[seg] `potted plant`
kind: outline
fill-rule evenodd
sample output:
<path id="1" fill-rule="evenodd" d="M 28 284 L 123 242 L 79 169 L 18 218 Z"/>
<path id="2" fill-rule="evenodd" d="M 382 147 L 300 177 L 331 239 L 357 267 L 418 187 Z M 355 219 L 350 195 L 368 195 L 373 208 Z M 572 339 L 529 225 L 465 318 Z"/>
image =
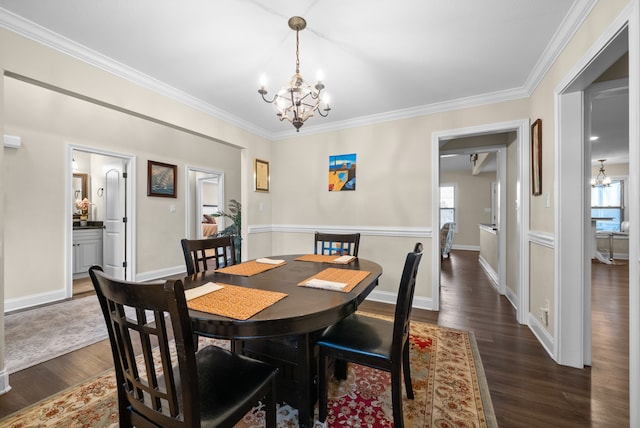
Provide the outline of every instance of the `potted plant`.
<path id="1" fill-rule="evenodd" d="M 215 217 L 228 217 L 232 222 L 232 224 L 228 226 L 222 231 L 218 232 L 217 236 L 234 236 L 234 243 L 236 251 L 236 259 L 239 263 L 241 259 L 241 207 L 241 203 L 234 199 L 229 200 L 229 207 L 227 211 L 220 211 L 214 214 Z"/>

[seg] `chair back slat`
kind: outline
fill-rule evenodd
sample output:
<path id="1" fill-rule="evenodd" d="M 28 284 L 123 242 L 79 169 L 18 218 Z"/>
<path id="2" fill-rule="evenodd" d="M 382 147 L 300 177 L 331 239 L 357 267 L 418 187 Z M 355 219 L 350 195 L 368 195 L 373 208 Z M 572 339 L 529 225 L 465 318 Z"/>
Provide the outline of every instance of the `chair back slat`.
<path id="1" fill-rule="evenodd" d="M 331 233 L 325 233 L 315 232 L 314 247 L 314 254 L 331 255 L 350 255 L 358 257 L 360 233 L 341 234 Z"/>
<path id="2" fill-rule="evenodd" d="M 188 276 L 204 271 L 216 269 L 227 266 L 237 264 L 235 245 L 235 240 L 233 236 L 223 236 L 219 237 L 193 240 L 183 239 L 181 241 Z"/>
<path id="3" fill-rule="evenodd" d="M 194 341 L 182 281 L 137 283 L 113 279 L 105 275 L 100 267 L 94 266 L 89 271 L 106 322 L 111 343 L 117 382 L 120 412 L 128 412 L 131 425 L 178 427 L 199 426 L 199 396 Z M 176 352 L 171 352 L 170 341 L 172 335 L 175 342 Z"/>

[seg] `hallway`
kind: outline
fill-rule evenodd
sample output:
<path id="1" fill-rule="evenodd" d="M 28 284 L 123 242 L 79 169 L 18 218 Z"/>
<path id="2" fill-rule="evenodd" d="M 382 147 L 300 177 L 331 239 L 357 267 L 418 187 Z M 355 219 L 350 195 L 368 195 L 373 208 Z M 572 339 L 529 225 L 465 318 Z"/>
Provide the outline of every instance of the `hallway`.
<path id="1" fill-rule="evenodd" d="M 529 427 L 625 427 L 629 425 L 628 306 L 628 265 L 605 265 L 593 262 L 593 367 L 578 369 L 557 365 L 549 356 L 527 326 L 517 324 L 514 308 L 506 298 L 498 295 L 490 280 L 478 263 L 478 252 L 453 250 L 450 258 L 442 261 L 441 312 L 412 310 L 412 319 L 436 323 L 443 326 L 473 331 L 477 340 L 497 419 L 501 428 Z M 392 306 L 366 301 L 359 309 L 391 314 Z"/>

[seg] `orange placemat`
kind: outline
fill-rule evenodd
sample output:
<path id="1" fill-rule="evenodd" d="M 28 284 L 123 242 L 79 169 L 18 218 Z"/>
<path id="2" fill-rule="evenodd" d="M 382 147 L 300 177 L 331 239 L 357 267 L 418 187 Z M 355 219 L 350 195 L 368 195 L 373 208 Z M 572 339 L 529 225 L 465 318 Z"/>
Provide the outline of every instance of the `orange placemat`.
<path id="1" fill-rule="evenodd" d="M 187 305 L 189 309 L 210 313 L 234 319 L 245 320 L 251 317 L 287 296 L 287 294 L 283 293 L 218 283 L 225 288 L 204 295 L 188 301 Z"/>
<path id="2" fill-rule="evenodd" d="M 297 285 L 302 286 L 307 286 L 306 282 L 312 279 L 316 279 L 342 283 L 348 283 L 343 289 L 335 291 L 349 292 L 371 273 L 367 271 L 346 269 L 332 268 L 328 268 L 304 280 Z"/>
<path id="3" fill-rule="evenodd" d="M 325 255 L 311 254 L 307 254 L 296 258 L 295 260 L 301 261 L 316 262 L 325 263 L 342 264 L 346 264 L 350 263 L 357 259 L 355 258 L 346 262 L 340 262 L 335 260 L 341 256 L 337 255 Z"/>
<path id="4" fill-rule="evenodd" d="M 277 264 L 259 263 L 254 260 L 250 261 L 237 264 L 214 270 L 217 272 L 235 275 L 244 276 L 251 276 L 285 265 L 286 263 Z"/>

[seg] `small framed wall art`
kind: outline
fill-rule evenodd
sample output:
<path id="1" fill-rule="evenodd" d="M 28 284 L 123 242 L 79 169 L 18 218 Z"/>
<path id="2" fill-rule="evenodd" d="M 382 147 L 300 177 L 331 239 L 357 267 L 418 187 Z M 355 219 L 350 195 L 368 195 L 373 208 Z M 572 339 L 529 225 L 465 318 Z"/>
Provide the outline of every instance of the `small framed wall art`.
<path id="1" fill-rule="evenodd" d="M 264 160 L 258 159 L 256 158 L 254 161 L 254 190 L 258 192 L 269 192 L 270 188 L 269 162 Z"/>
<path id="2" fill-rule="evenodd" d="M 537 196 L 542 194 L 542 123 L 541 119 L 537 119 L 531 126 L 531 154 L 532 176 L 532 195 Z"/>
<path id="3" fill-rule="evenodd" d="M 329 157 L 329 177 L 328 190 L 331 192 L 346 191 L 356 191 L 356 153 L 351 154 L 335 155 Z"/>
<path id="4" fill-rule="evenodd" d="M 175 165 L 148 160 L 148 178 L 147 195 L 150 196 L 176 198 L 177 180 L 177 166 Z"/>

